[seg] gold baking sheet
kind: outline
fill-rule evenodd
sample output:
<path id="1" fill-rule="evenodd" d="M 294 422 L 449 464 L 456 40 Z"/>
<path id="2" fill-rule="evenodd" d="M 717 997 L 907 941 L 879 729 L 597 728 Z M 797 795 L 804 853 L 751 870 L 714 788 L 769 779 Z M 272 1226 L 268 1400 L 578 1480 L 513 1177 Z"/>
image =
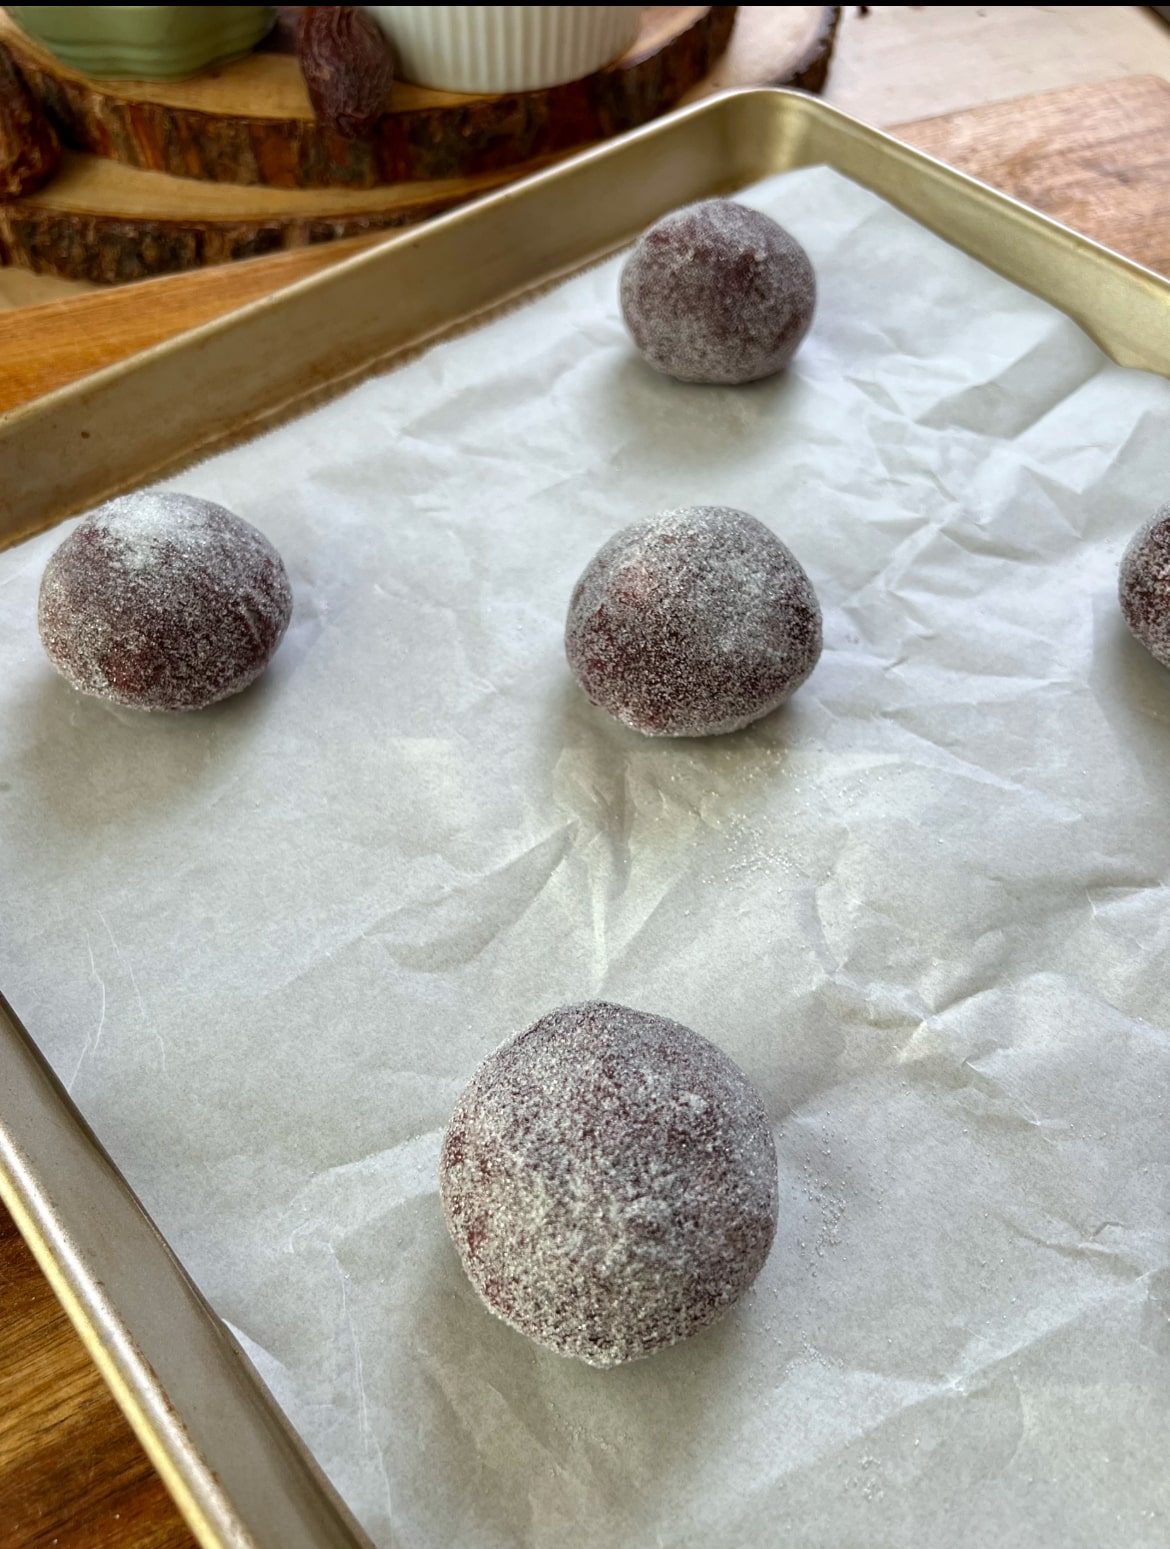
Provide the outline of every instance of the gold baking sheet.
<path id="1" fill-rule="evenodd" d="M 1069 313 L 1117 362 L 1170 375 L 1170 283 L 813 99 L 785 92 L 753 91 L 717 99 L 580 157 L 36 402 L 0 419 L 0 542 L 6 545 L 308 404 L 339 385 L 612 251 L 669 208 L 803 165 L 826 164 L 870 188 L 955 245 Z M 254 1378 L 239 1349 L 197 1293 L 6 1006 L 0 1004 L 0 1191 L 203 1546 L 350 1545 L 366 1542 Z"/>

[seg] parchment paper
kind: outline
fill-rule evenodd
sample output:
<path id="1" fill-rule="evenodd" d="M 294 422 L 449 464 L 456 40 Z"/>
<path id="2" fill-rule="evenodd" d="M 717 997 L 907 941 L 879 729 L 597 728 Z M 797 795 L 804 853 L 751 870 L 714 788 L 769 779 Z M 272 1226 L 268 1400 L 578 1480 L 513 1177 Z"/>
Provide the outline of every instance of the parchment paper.
<path id="1" fill-rule="evenodd" d="M 616 310 L 616 262 L 172 483 L 235 508 L 275 540 L 294 578 L 296 619 L 257 689 L 200 715 L 149 718 L 79 697 L 51 671 L 34 634 L 35 590 L 59 530 L 0 557 L 0 827 L 4 867 L 1 984 L 155 1218 L 377 1541 L 410 1549 L 513 1546 L 1046 1546 L 1134 1549 L 1170 1544 L 1170 1046 L 1167 993 L 1170 679 L 1126 634 L 1114 599 L 1117 562 L 1128 535 L 1169 495 L 1170 382 L 1113 367 L 1071 323 L 827 170 L 762 183 L 749 195 L 808 245 L 822 288 L 816 327 L 785 377 L 745 389 L 687 388 L 653 374 L 632 353 Z M 780 1234 L 757 1288 L 720 1327 L 651 1360 L 601 1373 L 539 1351 L 486 1314 L 462 1274 L 436 1200 L 438 1139 L 458 1093 L 488 1050 L 556 1004 L 600 995 L 673 1016 L 721 1043 L 761 1087 L 774 1117 L 781 1172 Z M 701 742 L 646 741 L 589 707 L 567 676 L 560 637 L 573 580 L 616 527 L 665 507 L 698 503 L 739 505 L 774 527 L 808 567 L 826 610 L 822 664 L 790 706 L 741 735 Z"/>

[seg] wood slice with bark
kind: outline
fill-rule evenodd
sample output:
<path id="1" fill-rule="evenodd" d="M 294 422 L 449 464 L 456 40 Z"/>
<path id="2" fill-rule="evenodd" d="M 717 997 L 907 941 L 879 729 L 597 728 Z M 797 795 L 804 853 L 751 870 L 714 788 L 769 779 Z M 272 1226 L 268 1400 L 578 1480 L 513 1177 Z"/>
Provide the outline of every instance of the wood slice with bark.
<path id="1" fill-rule="evenodd" d="M 499 95 L 459 95 L 397 82 L 390 89 L 387 112 L 368 139 L 350 140 L 317 122 L 295 57 L 265 50 L 190 80 L 177 82 L 127 82 L 91 79 L 65 66 L 0 13 L 0 51 L 9 54 L 71 147 L 132 166 L 187 178 L 288 188 L 367 188 L 415 179 L 430 181 L 492 172 L 623 132 L 660 115 L 709 74 L 730 39 L 737 7 L 646 7 L 639 37 L 622 59 L 590 76 L 543 90 Z"/>
<path id="2" fill-rule="evenodd" d="M 28 198 L 0 203 L 0 261 L 68 279 L 116 284 L 411 225 L 538 169 L 558 158 L 549 154 L 468 176 L 413 180 L 367 188 L 302 189 L 179 178 L 72 151 L 52 184 Z M 732 43 L 713 72 L 686 95 L 688 101 L 716 90 L 758 83 L 795 84 L 811 90 L 823 84 L 839 7 L 741 7 Z M 677 25 L 678 7 L 648 12 L 642 37 L 651 29 Z M 202 83 L 207 89 L 223 87 L 229 73 Z"/>
<path id="3" fill-rule="evenodd" d="M 66 151 L 59 174 L 48 187 L 28 197 L 0 203 L 0 262 L 96 283 L 115 284 L 411 225 L 513 180 L 511 170 L 467 178 L 410 183 L 372 190 L 287 190 L 201 183 L 149 172 Z"/>
<path id="4" fill-rule="evenodd" d="M 836 6 L 739 7 L 736 26 L 726 50 L 708 77 L 682 100 L 691 101 L 716 91 L 752 84 L 794 88 L 818 95 L 825 89 L 843 8 Z"/>

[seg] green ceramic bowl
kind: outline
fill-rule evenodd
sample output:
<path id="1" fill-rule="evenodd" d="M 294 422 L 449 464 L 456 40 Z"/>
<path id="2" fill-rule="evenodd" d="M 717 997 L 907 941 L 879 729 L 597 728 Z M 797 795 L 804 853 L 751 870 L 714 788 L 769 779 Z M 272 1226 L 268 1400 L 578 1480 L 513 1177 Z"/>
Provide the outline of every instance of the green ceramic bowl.
<path id="1" fill-rule="evenodd" d="M 10 6 L 7 12 L 26 33 L 51 51 L 62 63 L 86 75 L 144 80 L 176 80 L 248 53 L 271 29 L 275 7 L 264 6 Z"/>

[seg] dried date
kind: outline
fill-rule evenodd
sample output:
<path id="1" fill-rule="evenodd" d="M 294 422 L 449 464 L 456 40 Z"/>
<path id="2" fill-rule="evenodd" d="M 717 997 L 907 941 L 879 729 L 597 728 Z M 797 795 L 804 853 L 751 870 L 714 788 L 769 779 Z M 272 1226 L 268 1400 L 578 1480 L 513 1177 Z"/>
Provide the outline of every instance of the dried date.
<path id="1" fill-rule="evenodd" d="M 359 7 L 347 6 L 303 7 L 297 34 L 297 56 L 317 120 L 349 140 L 368 137 L 383 114 L 394 73 L 388 43 L 376 23 Z"/>
<path id="2" fill-rule="evenodd" d="M 55 130 L 9 55 L 0 48 L 0 198 L 13 198 L 35 191 L 53 175 L 60 161 L 61 149 Z"/>

